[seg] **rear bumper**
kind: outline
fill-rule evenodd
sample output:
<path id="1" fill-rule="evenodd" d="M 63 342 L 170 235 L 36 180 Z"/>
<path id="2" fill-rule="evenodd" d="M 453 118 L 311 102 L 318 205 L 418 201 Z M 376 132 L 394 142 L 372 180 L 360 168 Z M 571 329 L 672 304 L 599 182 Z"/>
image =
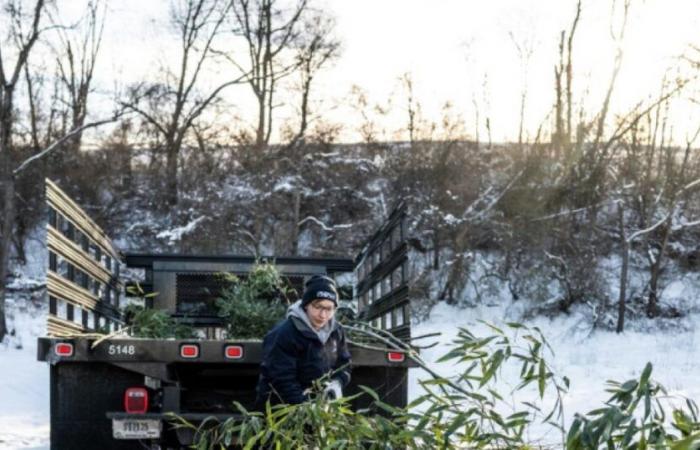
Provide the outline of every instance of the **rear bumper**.
<path id="1" fill-rule="evenodd" d="M 170 422 L 177 421 L 177 418 L 181 418 L 191 422 L 201 422 L 208 419 L 215 420 L 223 422 L 229 419 L 237 420 L 241 420 L 244 416 L 240 414 L 222 414 L 218 413 L 214 414 L 200 413 L 155 413 L 133 414 L 122 412 L 107 412 L 105 416 L 109 419 L 125 420 L 134 419 L 145 419 L 160 420 Z"/>
<path id="2" fill-rule="evenodd" d="M 177 340 L 155 339 L 112 339 L 103 341 L 93 348 L 94 339 L 84 338 L 56 338 L 38 337 L 37 359 L 53 364 L 61 362 L 104 362 L 114 364 L 169 364 L 173 363 L 184 364 L 219 363 L 235 365 L 259 365 L 263 356 L 261 340 L 233 340 L 229 341 L 213 340 Z M 407 357 L 400 361 L 388 360 L 390 351 L 368 349 L 350 344 L 353 367 L 417 367 L 416 363 Z M 73 344 L 74 352 L 69 356 L 60 356 L 54 351 L 55 345 L 61 343 Z M 183 357 L 180 350 L 183 345 L 197 346 L 197 357 Z M 230 346 L 238 347 L 240 356 L 234 358 L 228 357 L 226 349 Z"/>

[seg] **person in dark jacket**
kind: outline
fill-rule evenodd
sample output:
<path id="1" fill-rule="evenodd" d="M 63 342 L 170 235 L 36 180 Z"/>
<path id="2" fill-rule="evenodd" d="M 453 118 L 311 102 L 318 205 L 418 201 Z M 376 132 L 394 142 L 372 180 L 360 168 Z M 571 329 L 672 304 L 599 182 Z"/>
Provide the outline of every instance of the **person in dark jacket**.
<path id="1" fill-rule="evenodd" d="M 329 374 L 330 378 L 323 392 L 331 398 L 342 396 L 342 389 L 350 382 L 350 366 L 351 356 L 348 350 L 344 331 L 341 325 L 334 318 L 338 300 L 338 294 L 334 281 L 326 276 L 314 275 L 306 284 L 302 299 L 291 305 L 288 309 L 286 319 L 278 323 L 268 332 L 263 341 L 263 354 L 260 377 L 258 382 L 256 404 L 261 410 L 268 400 L 272 404 L 298 404 L 310 399 L 310 389 L 314 381 Z"/>

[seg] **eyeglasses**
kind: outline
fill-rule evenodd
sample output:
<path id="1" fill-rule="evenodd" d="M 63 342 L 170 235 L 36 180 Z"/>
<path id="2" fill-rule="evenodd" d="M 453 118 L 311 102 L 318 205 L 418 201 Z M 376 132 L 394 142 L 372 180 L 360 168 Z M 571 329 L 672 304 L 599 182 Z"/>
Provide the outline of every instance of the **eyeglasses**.
<path id="1" fill-rule="evenodd" d="M 312 303 L 310 305 L 311 308 L 318 312 L 324 312 L 329 314 L 333 314 L 335 311 L 335 306 L 325 307 L 327 306 L 322 306 Z"/>

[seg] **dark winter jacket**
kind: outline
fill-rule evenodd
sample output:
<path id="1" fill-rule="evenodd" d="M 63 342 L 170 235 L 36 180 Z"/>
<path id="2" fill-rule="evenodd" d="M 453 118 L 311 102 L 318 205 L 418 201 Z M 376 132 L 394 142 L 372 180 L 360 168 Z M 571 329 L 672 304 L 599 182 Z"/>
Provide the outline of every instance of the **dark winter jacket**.
<path id="1" fill-rule="evenodd" d="M 316 380 L 331 372 L 331 377 L 339 380 L 342 386 L 346 386 L 350 380 L 350 362 L 351 356 L 348 350 L 344 331 L 341 325 L 333 320 L 327 333 L 318 333 L 310 325 L 307 318 L 299 313 L 304 314 L 298 302 L 290 308 L 287 318 L 273 327 L 263 340 L 263 357 L 260 376 L 257 388 L 257 406 L 262 406 L 269 399 L 272 404 L 282 403 L 293 404 L 301 403 L 309 399 L 308 393 L 303 392 Z"/>

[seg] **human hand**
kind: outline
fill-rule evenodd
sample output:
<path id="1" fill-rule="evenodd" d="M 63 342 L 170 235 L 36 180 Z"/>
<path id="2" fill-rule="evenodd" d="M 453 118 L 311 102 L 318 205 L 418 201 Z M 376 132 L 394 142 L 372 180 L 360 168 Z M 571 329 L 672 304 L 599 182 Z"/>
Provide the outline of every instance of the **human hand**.
<path id="1" fill-rule="evenodd" d="M 333 379 L 327 383 L 324 389 L 323 394 L 326 399 L 331 400 L 335 400 L 341 398 L 343 395 L 342 390 L 342 386 L 339 380 Z"/>

